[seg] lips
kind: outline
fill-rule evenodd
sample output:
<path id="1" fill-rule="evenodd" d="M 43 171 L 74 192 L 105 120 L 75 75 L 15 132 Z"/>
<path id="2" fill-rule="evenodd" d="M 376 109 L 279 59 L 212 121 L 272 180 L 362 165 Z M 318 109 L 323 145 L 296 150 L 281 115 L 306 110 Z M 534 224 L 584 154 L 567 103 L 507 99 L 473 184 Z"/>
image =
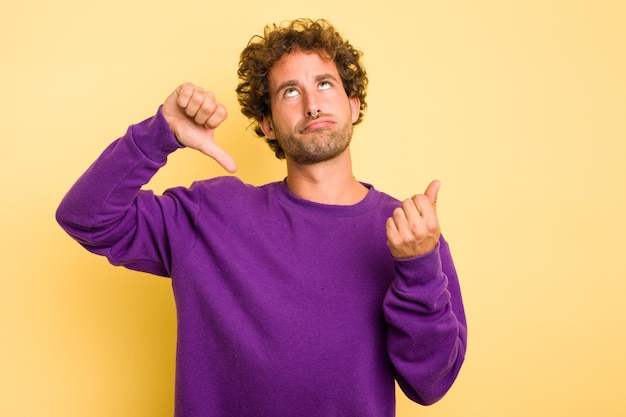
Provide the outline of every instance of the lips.
<path id="1" fill-rule="evenodd" d="M 335 123 L 334 122 L 331 118 L 317 118 L 306 123 L 304 127 L 299 130 L 302 132 L 304 132 L 322 129 L 331 126 Z"/>

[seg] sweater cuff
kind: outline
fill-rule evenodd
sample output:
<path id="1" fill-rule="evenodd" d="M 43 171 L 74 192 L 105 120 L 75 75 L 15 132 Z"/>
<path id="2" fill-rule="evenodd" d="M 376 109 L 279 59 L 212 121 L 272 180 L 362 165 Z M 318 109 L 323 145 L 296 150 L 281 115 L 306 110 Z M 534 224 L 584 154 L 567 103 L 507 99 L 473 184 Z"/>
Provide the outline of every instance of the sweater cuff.
<path id="1" fill-rule="evenodd" d="M 168 155 L 176 150 L 185 147 L 178 142 L 170 128 L 162 112 L 162 106 L 159 106 L 157 113 L 152 117 L 130 127 L 129 131 L 131 139 L 147 158 L 158 163 L 164 163 Z"/>
<path id="2" fill-rule="evenodd" d="M 425 254 L 416 257 L 404 259 L 395 259 L 395 268 L 398 274 L 401 279 L 395 281 L 399 290 L 408 290 L 409 288 L 429 286 L 433 284 L 440 276 L 442 271 L 442 264 L 440 254 L 440 248 L 441 244 L 440 241 L 433 250 Z"/>

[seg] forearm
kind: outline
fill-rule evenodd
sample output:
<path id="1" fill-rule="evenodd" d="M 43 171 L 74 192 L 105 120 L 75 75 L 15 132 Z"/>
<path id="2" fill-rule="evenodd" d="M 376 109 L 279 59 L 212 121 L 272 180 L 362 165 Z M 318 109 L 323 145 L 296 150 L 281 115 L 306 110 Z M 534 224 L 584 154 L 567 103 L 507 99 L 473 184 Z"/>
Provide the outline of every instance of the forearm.
<path id="1" fill-rule="evenodd" d="M 130 126 L 125 135 L 108 146 L 101 155 L 74 184 L 61 202 L 56 214 L 58 223 L 73 237 L 86 246 L 102 244 L 116 239 L 116 226 L 131 209 L 139 191 L 166 162 L 168 154 L 180 147 L 171 133 L 160 111 L 157 115 L 138 124 Z M 118 230 L 117 234 L 124 234 L 124 230 Z"/>
<path id="2" fill-rule="evenodd" d="M 439 400 L 449 389 L 456 378 L 464 359 L 467 336 L 465 315 L 457 277 L 447 244 L 443 238 L 435 250 L 418 258 L 396 262 L 396 277 L 389 290 L 384 302 L 384 312 L 388 327 L 388 347 L 390 358 L 395 368 L 399 384 L 408 397 L 421 404 L 431 404 Z"/>

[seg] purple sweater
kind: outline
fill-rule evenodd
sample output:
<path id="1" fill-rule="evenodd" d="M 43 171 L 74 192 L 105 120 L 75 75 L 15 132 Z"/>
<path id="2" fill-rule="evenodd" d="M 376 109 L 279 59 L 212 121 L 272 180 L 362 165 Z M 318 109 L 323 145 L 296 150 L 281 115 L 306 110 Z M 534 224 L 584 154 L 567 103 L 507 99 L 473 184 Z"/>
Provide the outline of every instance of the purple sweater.
<path id="1" fill-rule="evenodd" d="M 284 181 L 258 187 L 247 185 L 234 177 L 220 177 L 194 183 L 190 188 L 172 188 L 160 196 L 141 189 L 166 162 L 168 155 L 180 147 L 160 111 L 153 117 L 128 129 L 127 134 L 110 145 L 69 191 L 57 211 L 57 219 L 65 230 L 89 251 L 106 256 L 112 264 L 171 278 L 178 318 L 175 416 L 260 417 L 382 417 L 395 415 L 394 379 L 412 401 L 430 405 L 446 393 L 457 376 L 465 355 L 466 324 L 459 284 L 447 243 L 443 238 L 433 252 L 413 259 L 394 260 L 386 246 L 385 221 L 400 202 L 370 186 L 366 199 L 353 206 L 324 205 L 303 200 L 290 193 Z"/>

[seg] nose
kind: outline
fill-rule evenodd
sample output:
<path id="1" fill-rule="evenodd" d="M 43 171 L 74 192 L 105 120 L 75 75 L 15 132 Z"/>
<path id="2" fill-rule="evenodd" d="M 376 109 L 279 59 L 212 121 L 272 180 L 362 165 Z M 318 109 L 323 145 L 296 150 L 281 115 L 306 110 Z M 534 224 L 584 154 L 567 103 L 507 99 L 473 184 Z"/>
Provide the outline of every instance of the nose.
<path id="1" fill-rule="evenodd" d="M 314 93 L 309 93 L 304 97 L 306 97 L 305 104 L 305 116 L 307 117 L 316 118 L 320 116 L 321 110 L 317 98 Z"/>

